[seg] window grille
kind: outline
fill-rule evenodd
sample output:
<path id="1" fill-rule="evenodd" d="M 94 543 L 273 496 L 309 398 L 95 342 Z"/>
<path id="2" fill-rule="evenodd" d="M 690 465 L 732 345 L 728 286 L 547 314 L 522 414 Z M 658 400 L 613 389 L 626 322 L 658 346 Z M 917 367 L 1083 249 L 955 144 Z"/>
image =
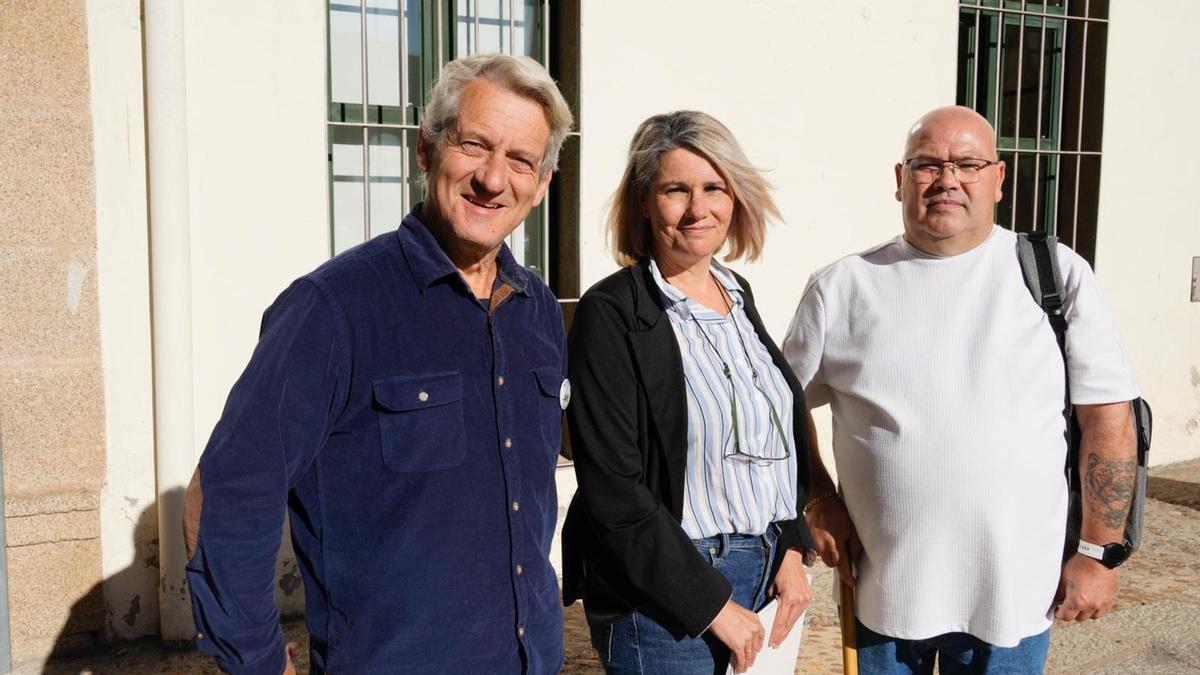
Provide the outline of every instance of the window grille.
<path id="1" fill-rule="evenodd" d="M 1056 235 L 1087 259 L 1094 258 L 1101 157 L 1105 62 L 1109 0 L 963 0 L 959 6 L 958 73 L 957 102 L 984 114 L 996 129 L 998 154 L 1008 167 L 1003 187 L 1005 197 L 996 208 L 997 223 L 1017 231 L 1043 230 Z"/>
<path id="2" fill-rule="evenodd" d="M 333 255 L 394 228 L 424 195 L 416 155 L 417 137 L 427 94 L 445 62 L 468 54 L 498 52 L 529 56 L 544 64 L 550 63 L 550 0 L 329 0 L 327 45 L 329 105 L 327 117 L 331 239 Z M 558 195 L 535 208 L 507 242 L 518 262 L 547 279 L 553 270 L 552 240 L 562 238 L 550 232 L 551 201 L 559 206 L 558 211 L 568 212 Z M 577 227 L 577 217 L 556 223 L 560 227 Z M 564 158 L 577 161 L 579 152 L 564 150 Z M 562 191 L 576 196 L 574 208 L 577 213 L 577 187 Z M 561 181 L 556 177 L 550 193 L 558 192 Z M 579 266 L 569 255 L 563 264 Z M 567 144 L 578 147 L 577 137 Z"/>

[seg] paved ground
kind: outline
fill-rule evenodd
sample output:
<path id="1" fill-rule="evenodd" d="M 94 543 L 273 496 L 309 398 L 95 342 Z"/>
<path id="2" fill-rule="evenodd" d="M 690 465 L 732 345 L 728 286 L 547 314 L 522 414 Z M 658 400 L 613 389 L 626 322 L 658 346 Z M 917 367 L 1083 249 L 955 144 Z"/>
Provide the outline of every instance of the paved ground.
<path id="1" fill-rule="evenodd" d="M 1101 675 L 1133 673 L 1200 674 L 1200 460 L 1156 468 L 1151 473 L 1146 534 L 1142 550 L 1122 568 L 1122 590 L 1114 610 L 1100 621 L 1083 624 L 1061 625 L 1055 627 L 1047 672 Z M 43 672 L 143 675 L 154 673 L 215 673 L 211 663 L 193 651 L 167 651 L 154 641 L 115 646 L 104 653 L 47 664 Z M 821 566 L 815 570 L 815 598 L 808 614 L 804 644 L 795 673 L 841 673 L 840 644 L 831 593 L 831 575 Z M 602 672 L 588 643 L 586 626 L 578 603 L 566 611 L 567 657 L 563 673 L 582 675 Z M 303 644 L 306 638 L 300 624 L 286 626 L 289 637 Z M 42 669 L 30 667 L 16 672 L 33 673 Z"/>

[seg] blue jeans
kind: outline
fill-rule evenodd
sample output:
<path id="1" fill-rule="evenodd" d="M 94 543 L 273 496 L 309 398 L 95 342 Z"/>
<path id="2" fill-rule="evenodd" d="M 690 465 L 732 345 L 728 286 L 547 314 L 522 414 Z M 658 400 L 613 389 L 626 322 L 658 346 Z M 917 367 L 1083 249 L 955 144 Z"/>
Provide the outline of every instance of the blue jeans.
<path id="1" fill-rule="evenodd" d="M 636 610 L 606 626 L 592 626 L 591 631 L 592 642 L 608 675 L 724 675 L 730 658 L 728 649 L 708 632 L 698 637 L 677 640 L 661 625 Z M 733 586 L 733 600 L 744 607 L 756 610 L 765 604 L 770 570 L 778 533 L 777 528 L 772 525 L 763 536 L 726 535 L 694 540 L 697 549 Z"/>
<path id="2" fill-rule="evenodd" d="M 873 632 L 860 622 L 856 622 L 859 672 L 865 675 L 900 675 L 933 673 L 935 654 L 937 659 L 939 672 L 944 675 L 1005 674 L 1019 675 L 1042 673 L 1047 658 L 1050 640 L 1049 629 L 1039 634 L 1024 638 L 1017 646 L 1008 648 L 996 647 L 966 633 L 948 633 L 924 640 L 908 640 L 889 637 Z"/>

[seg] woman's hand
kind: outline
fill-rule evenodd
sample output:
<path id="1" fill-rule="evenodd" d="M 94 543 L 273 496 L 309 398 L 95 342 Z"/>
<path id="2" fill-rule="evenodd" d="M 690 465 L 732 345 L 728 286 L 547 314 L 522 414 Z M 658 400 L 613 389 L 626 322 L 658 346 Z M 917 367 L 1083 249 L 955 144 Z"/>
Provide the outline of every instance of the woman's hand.
<path id="1" fill-rule="evenodd" d="M 735 673 L 743 673 L 753 664 L 757 654 L 763 646 L 765 631 L 756 613 L 745 608 L 730 599 L 714 620 L 709 629 L 713 635 L 730 649 L 733 668 Z"/>
<path id="2" fill-rule="evenodd" d="M 776 598 L 778 603 L 775 619 L 770 634 L 769 645 L 775 649 L 784 641 L 796 622 L 809 605 L 813 594 L 803 566 L 803 557 L 799 551 L 789 549 L 785 554 L 774 580 L 768 590 L 770 596 Z"/>

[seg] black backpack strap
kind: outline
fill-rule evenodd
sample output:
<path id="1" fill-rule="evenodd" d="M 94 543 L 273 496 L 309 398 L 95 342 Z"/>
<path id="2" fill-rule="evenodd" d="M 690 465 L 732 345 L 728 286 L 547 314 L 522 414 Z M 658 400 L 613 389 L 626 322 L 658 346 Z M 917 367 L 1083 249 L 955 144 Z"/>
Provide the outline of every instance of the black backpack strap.
<path id="1" fill-rule="evenodd" d="M 1064 291 L 1056 253 L 1057 238 L 1042 232 L 1032 232 L 1017 234 L 1017 251 L 1026 284 L 1035 300 L 1043 309 L 1054 332 L 1065 363 L 1065 333 L 1067 329 L 1063 306 L 1064 298 Z"/>
<path id="2" fill-rule="evenodd" d="M 1065 343 L 1067 324 L 1064 313 L 1064 289 L 1057 257 L 1057 237 L 1041 232 L 1017 233 L 1017 254 L 1026 284 L 1038 305 L 1042 307 L 1053 330 L 1063 360 L 1065 389 L 1063 414 L 1066 424 L 1067 449 L 1066 472 L 1073 482 L 1078 480 L 1076 469 L 1078 465 L 1078 448 L 1076 442 L 1078 435 L 1072 413 Z"/>
<path id="3" fill-rule="evenodd" d="M 1066 368 L 1065 335 L 1067 327 L 1063 309 L 1064 289 L 1056 253 L 1057 238 L 1041 232 L 1017 234 L 1017 253 L 1027 287 L 1034 299 L 1043 309 L 1054 332 L 1063 359 L 1066 388 L 1063 413 L 1066 423 L 1066 437 L 1068 448 L 1065 470 L 1071 492 L 1071 503 L 1069 507 L 1067 548 L 1064 557 L 1074 554 L 1082 519 L 1080 510 L 1079 443 L 1081 435 L 1070 401 L 1069 386 L 1069 372 Z M 1134 424 L 1137 440 L 1137 473 L 1124 535 L 1126 545 L 1132 552 L 1140 547 L 1144 525 L 1144 506 L 1149 449 L 1152 431 L 1152 414 L 1149 406 L 1141 397 L 1132 401 Z"/>

